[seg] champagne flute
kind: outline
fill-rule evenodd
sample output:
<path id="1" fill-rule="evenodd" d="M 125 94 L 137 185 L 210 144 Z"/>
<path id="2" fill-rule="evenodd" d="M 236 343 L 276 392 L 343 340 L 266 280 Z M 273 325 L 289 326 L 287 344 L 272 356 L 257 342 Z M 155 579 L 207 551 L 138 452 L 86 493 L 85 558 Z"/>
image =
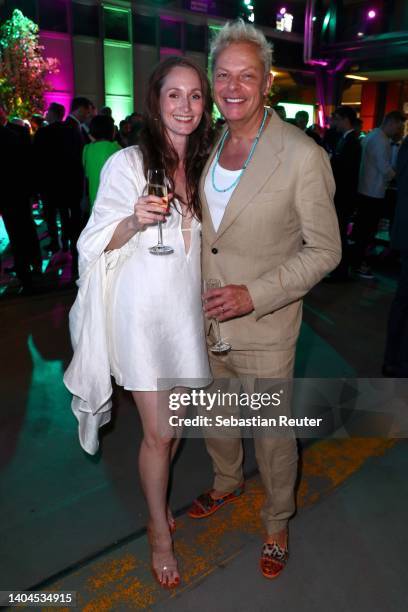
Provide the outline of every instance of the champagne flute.
<path id="1" fill-rule="evenodd" d="M 160 197 L 163 201 L 163 208 L 167 211 L 168 203 L 168 188 L 167 190 L 168 181 L 166 177 L 164 169 L 148 169 L 147 176 L 147 189 L 148 195 L 154 195 Z M 164 245 L 163 240 L 162 221 L 158 221 L 158 241 L 157 245 L 150 247 L 149 252 L 154 255 L 165 255 L 172 254 L 175 250 L 170 246 Z"/>
<path id="2" fill-rule="evenodd" d="M 215 333 L 216 342 L 209 347 L 210 351 L 216 353 L 226 352 L 232 349 L 230 344 L 225 340 L 221 338 L 219 322 L 216 318 L 212 318 L 212 323 L 214 327 Z M 203 292 L 205 293 L 212 289 L 217 289 L 221 287 L 221 281 L 218 279 L 209 279 L 203 281 Z"/>

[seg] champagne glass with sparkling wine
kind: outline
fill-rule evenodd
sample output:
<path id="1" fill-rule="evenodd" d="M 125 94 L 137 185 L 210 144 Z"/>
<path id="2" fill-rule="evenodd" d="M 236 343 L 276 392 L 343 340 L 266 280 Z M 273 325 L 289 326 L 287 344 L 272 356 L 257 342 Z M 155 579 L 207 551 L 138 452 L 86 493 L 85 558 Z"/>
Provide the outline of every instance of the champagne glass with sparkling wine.
<path id="1" fill-rule="evenodd" d="M 147 189 L 148 195 L 154 195 L 160 197 L 163 202 L 163 207 L 166 211 L 168 207 L 168 187 L 167 189 L 168 181 L 164 169 L 148 169 L 147 178 Z M 158 220 L 158 241 L 157 245 L 150 247 L 149 252 L 155 255 L 165 255 L 172 254 L 174 251 L 172 247 L 163 244 L 163 235 L 162 222 Z"/>
<path id="2" fill-rule="evenodd" d="M 230 344 L 225 340 L 221 338 L 220 331 L 219 321 L 215 318 L 212 319 L 214 328 L 216 341 L 213 345 L 209 347 L 210 351 L 216 353 L 226 352 L 232 349 Z M 221 287 L 221 281 L 218 279 L 208 279 L 203 281 L 203 292 L 205 293 L 210 290 L 217 289 Z"/>

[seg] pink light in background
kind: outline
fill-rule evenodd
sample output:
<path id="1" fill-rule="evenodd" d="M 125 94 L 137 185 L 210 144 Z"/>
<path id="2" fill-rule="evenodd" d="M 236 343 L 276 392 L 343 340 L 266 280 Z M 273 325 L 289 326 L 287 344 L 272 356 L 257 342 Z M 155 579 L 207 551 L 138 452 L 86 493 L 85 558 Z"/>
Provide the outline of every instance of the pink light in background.
<path id="1" fill-rule="evenodd" d="M 282 7 L 279 12 L 280 12 L 281 15 L 284 15 L 287 11 L 286 7 Z"/>
<path id="2" fill-rule="evenodd" d="M 374 19 L 376 16 L 376 11 L 372 9 L 368 11 L 368 18 L 370 19 Z"/>
<path id="3" fill-rule="evenodd" d="M 160 16 L 160 20 L 161 22 L 174 23 L 182 23 L 179 18 L 171 16 L 165 15 L 167 16 Z"/>
<path id="4" fill-rule="evenodd" d="M 328 66 L 328 62 L 324 60 L 310 60 L 308 63 L 312 65 L 323 66 Z"/>
<path id="5" fill-rule="evenodd" d="M 165 47 L 161 47 L 160 50 L 160 60 L 164 59 L 170 55 L 175 55 L 180 56 L 182 55 L 182 51 L 178 49 L 176 49 Z"/>
<path id="6" fill-rule="evenodd" d="M 321 105 L 319 105 L 318 114 L 318 123 L 320 127 L 324 128 L 325 126 L 325 118 L 323 109 Z"/>
<path id="7" fill-rule="evenodd" d="M 74 95 L 74 76 L 72 52 L 72 44 L 71 37 L 66 34 L 44 31 L 40 31 L 40 44 L 44 47 L 43 56 L 48 57 L 57 58 L 59 62 L 59 72 L 49 76 L 49 82 L 51 83 L 53 90 L 45 95 L 47 109 L 51 102 L 57 102 L 64 105 L 68 114 L 71 101 Z"/>

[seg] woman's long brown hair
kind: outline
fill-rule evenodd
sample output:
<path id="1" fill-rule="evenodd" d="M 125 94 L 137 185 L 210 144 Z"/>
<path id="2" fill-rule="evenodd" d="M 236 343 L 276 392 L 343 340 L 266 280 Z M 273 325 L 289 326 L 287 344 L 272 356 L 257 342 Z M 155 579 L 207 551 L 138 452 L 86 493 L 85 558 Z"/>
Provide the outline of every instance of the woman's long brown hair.
<path id="1" fill-rule="evenodd" d="M 147 92 L 143 125 L 139 137 L 139 145 L 143 155 L 144 171 L 147 177 L 147 168 L 164 168 L 174 188 L 174 177 L 179 161 L 178 155 L 166 134 L 165 128 L 160 117 L 160 93 L 165 79 L 172 69 L 178 67 L 185 67 L 195 70 L 200 80 L 204 104 L 204 110 L 202 118 L 198 127 L 188 138 L 187 148 L 184 163 L 186 182 L 187 208 L 196 218 L 201 219 L 201 206 L 199 194 L 199 180 L 213 143 L 212 112 L 212 100 L 209 83 L 205 74 L 200 67 L 187 57 L 172 56 L 167 58 L 158 65 L 150 76 Z M 181 199 L 179 195 L 175 193 L 176 198 Z"/>

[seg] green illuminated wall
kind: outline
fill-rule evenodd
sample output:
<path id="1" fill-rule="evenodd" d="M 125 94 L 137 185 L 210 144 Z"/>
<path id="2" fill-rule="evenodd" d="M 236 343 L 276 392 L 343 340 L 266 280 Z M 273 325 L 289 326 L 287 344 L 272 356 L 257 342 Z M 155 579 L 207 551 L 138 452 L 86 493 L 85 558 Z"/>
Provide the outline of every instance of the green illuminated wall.
<path id="1" fill-rule="evenodd" d="M 113 116 L 117 124 L 134 110 L 133 77 L 133 59 L 131 29 L 131 11 L 127 9 L 119 9 L 115 7 L 104 6 L 104 11 L 115 11 L 125 13 L 127 17 L 129 26 L 129 42 L 122 41 L 104 38 L 104 65 L 105 87 L 105 104 L 112 108 Z"/>

